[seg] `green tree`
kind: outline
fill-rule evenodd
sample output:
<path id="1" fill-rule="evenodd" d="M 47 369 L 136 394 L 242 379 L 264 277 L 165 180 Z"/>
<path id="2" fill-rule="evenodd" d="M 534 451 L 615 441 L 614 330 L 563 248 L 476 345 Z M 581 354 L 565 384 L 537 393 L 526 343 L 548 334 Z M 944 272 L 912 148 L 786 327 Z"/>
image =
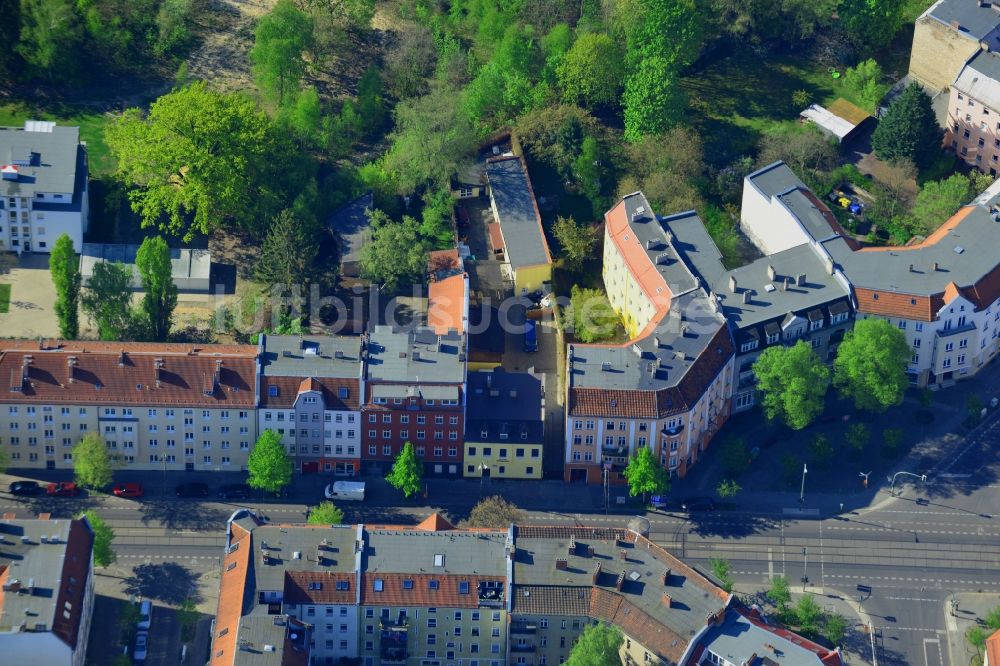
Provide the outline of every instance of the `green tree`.
<path id="1" fill-rule="evenodd" d="M 331 502 L 323 502 L 309 510 L 307 521 L 308 524 L 317 525 L 338 525 L 342 524 L 344 516 L 343 511 L 337 507 Z"/>
<path id="2" fill-rule="evenodd" d="M 68 0 L 21 0 L 19 12 L 21 23 L 16 51 L 33 72 L 50 79 L 69 79 L 79 71 L 81 47 L 84 37 L 84 30 L 79 16 L 75 10 L 75 3 Z M 13 45 L 7 44 L 8 49 Z"/>
<path id="3" fill-rule="evenodd" d="M 938 124 L 932 108 L 930 98 L 918 83 L 913 82 L 895 99 L 890 103 L 886 112 L 880 120 L 872 136 L 872 147 L 879 158 L 895 163 L 909 159 L 919 168 L 926 168 L 940 153 L 942 130 Z"/>
<path id="4" fill-rule="evenodd" d="M 619 101 L 619 94 L 624 76 L 624 64 L 623 55 L 617 43 L 608 35 L 601 33 L 583 33 L 576 41 L 569 50 L 562 56 L 556 72 L 563 97 L 567 102 L 580 104 L 589 108 L 615 106 Z"/>
<path id="5" fill-rule="evenodd" d="M 313 21 L 309 14 L 298 9 L 292 0 L 278 0 L 270 12 L 261 17 L 254 32 L 255 40 L 250 53 L 255 81 L 267 99 L 280 106 L 289 104 L 298 97 L 300 83 L 306 72 L 304 53 L 312 47 Z"/>
<path id="6" fill-rule="evenodd" d="M 370 66 L 363 74 L 358 83 L 358 91 L 356 108 L 359 115 L 362 119 L 365 132 L 370 135 L 382 129 L 386 119 L 386 111 L 383 86 L 378 67 Z"/>
<path id="7" fill-rule="evenodd" d="M 756 44 L 778 42 L 793 47 L 802 41 L 813 37 L 818 30 L 829 25 L 836 11 L 839 0 L 757 0 L 750 2 L 739 0 L 709 0 L 710 18 L 714 20 L 717 30 Z"/>
<path id="8" fill-rule="evenodd" d="M 577 187 L 590 201 L 596 215 L 600 215 L 604 207 L 600 197 L 602 189 L 603 161 L 599 142 L 593 136 L 586 136 L 582 142 L 580 156 L 574 161 L 573 172 L 577 182 Z"/>
<path id="9" fill-rule="evenodd" d="M 976 625 L 972 625 L 967 630 L 965 635 L 967 640 L 980 654 L 984 651 L 986 640 L 990 634 L 986 629 Z"/>
<path id="10" fill-rule="evenodd" d="M 552 233 L 559 244 L 565 268 L 571 271 L 578 271 L 587 259 L 591 257 L 598 241 L 595 228 L 589 225 L 579 223 L 571 216 L 558 216 L 552 226 Z"/>
<path id="11" fill-rule="evenodd" d="M 730 479 L 723 479 L 717 484 L 716 491 L 717 495 L 721 498 L 731 498 L 736 496 L 743 488 L 734 480 Z"/>
<path id="12" fill-rule="evenodd" d="M 719 447 L 719 456 L 724 473 L 733 477 L 738 477 L 747 468 L 749 461 L 749 451 L 747 447 L 746 440 L 742 437 L 732 435 L 728 435 L 721 443 Z"/>
<path id="13" fill-rule="evenodd" d="M 473 528 L 492 528 L 505 529 L 511 525 L 523 522 L 525 518 L 525 513 L 515 505 L 499 495 L 495 495 L 480 500 L 472 509 L 467 519 L 462 522 L 462 527 Z"/>
<path id="14" fill-rule="evenodd" d="M 875 412 L 883 412 L 888 408 L 902 403 L 904 393 L 909 384 L 906 369 L 911 356 L 911 351 L 903 333 L 887 321 L 879 319 L 863 319 L 856 322 L 853 330 L 847 333 L 838 350 L 834 365 L 833 383 L 842 396 L 852 398 L 857 408 Z"/>
<path id="15" fill-rule="evenodd" d="M 574 337 L 581 342 L 588 343 L 609 339 L 614 336 L 618 329 L 619 323 L 619 318 L 610 305 L 604 292 L 598 289 L 588 289 L 574 285 L 571 290 L 571 300 L 567 319 L 572 322 Z"/>
<path id="16" fill-rule="evenodd" d="M 160 56 L 167 55 L 180 49 L 190 41 L 191 35 L 190 27 L 192 10 L 192 0 L 164 0 L 160 6 L 156 16 L 156 39 L 153 45 L 153 52 Z"/>
<path id="17" fill-rule="evenodd" d="M 264 241 L 260 259 L 257 263 L 255 272 L 257 280 L 273 285 L 279 284 L 288 287 L 295 285 L 304 285 L 309 281 L 319 250 L 319 229 L 314 217 L 307 213 L 301 213 L 291 209 L 285 209 L 275 218 Z"/>
<path id="18" fill-rule="evenodd" d="M 790 586 L 788 580 L 783 576 L 774 576 L 771 580 L 771 584 L 766 596 L 776 605 L 780 614 L 784 614 L 791 600 Z"/>
<path id="19" fill-rule="evenodd" d="M 976 194 L 972 191 L 969 178 L 959 172 L 941 180 L 926 182 L 917 195 L 912 213 L 918 233 L 929 234 L 935 230 L 972 198 Z"/>
<path id="20" fill-rule="evenodd" d="M 817 634 L 818 624 L 823 615 L 822 610 L 811 594 L 804 594 L 798 601 L 795 607 L 795 615 L 800 632 L 808 636 Z"/>
<path id="21" fill-rule="evenodd" d="M 867 59 L 846 70 L 844 80 L 848 88 L 854 92 L 862 108 L 869 113 L 874 113 L 890 86 L 882 82 L 884 75 L 882 69 L 874 59 Z"/>
<path id="22" fill-rule="evenodd" d="M 648 494 L 662 493 L 668 491 L 670 486 L 669 477 L 666 471 L 659 463 L 653 453 L 648 447 L 643 446 L 637 448 L 635 455 L 630 458 L 624 473 L 629 485 L 630 496 L 636 496 L 641 494 L 644 503 Z"/>
<path id="23" fill-rule="evenodd" d="M 146 237 L 137 252 L 136 259 L 136 267 L 140 275 L 145 293 L 141 305 L 152 340 L 162 342 L 167 340 L 173 320 L 173 313 L 177 303 L 178 291 L 172 276 L 171 251 L 163 237 Z"/>
<path id="24" fill-rule="evenodd" d="M 8 452 L 5 446 L 0 445 L 0 474 L 6 473 L 6 472 L 10 465 L 10 457 Z"/>
<path id="25" fill-rule="evenodd" d="M 298 154 L 277 132 L 273 123 L 250 98 L 240 94 L 217 92 L 197 82 L 166 94 L 155 101 L 146 117 L 137 109 L 130 109 L 106 129 L 105 139 L 116 162 L 118 178 L 136 187 L 129 192 L 132 209 L 141 215 L 143 226 L 158 226 L 168 234 L 183 235 L 187 241 L 199 233 L 206 234 L 216 227 L 235 224 L 256 231 L 260 220 L 268 220 L 280 210 L 291 183 L 302 183 L 302 168 L 308 161 L 290 161 Z"/>
<path id="26" fill-rule="evenodd" d="M 834 613 L 826 617 L 825 628 L 824 632 L 827 638 L 834 646 L 841 646 L 848 630 L 849 626 L 846 619 L 841 615 Z"/>
<path id="27" fill-rule="evenodd" d="M 201 615 L 193 598 L 187 597 L 175 611 L 175 616 L 181 629 L 181 635 L 182 641 L 186 643 L 192 641 L 195 635 L 195 626 Z"/>
<path id="28" fill-rule="evenodd" d="M 839 158 L 838 148 L 816 128 L 810 125 L 779 128 L 764 135 L 759 143 L 758 164 L 762 166 L 780 160 L 785 162 L 792 170 L 808 181 L 826 173 L 836 168 Z"/>
<path id="29" fill-rule="evenodd" d="M 871 434 L 867 426 L 863 423 L 853 423 L 848 428 L 845 434 L 845 439 L 850 447 L 857 452 L 861 452 L 868 444 L 870 440 Z"/>
<path id="30" fill-rule="evenodd" d="M 809 425 L 823 411 L 825 395 L 829 384 L 829 370 L 805 341 L 799 340 L 793 347 L 775 346 L 765 349 L 752 366 L 758 381 L 758 388 L 762 394 L 762 406 L 768 419 L 780 418 L 792 429 L 799 430 Z"/>
<path id="31" fill-rule="evenodd" d="M 848 36 L 861 51 L 871 52 L 887 45 L 902 26 L 904 13 L 907 4 L 905 0 L 841 0 L 837 9 L 840 20 Z"/>
<path id="32" fill-rule="evenodd" d="M 829 437 L 822 433 L 816 435 L 810 447 L 816 465 L 821 468 L 827 467 L 832 460 L 835 452 Z"/>
<path id="33" fill-rule="evenodd" d="M 904 432 L 901 428 L 894 427 L 884 429 L 882 433 L 882 438 L 883 448 L 886 454 L 891 457 L 897 454 L 903 440 Z"/>
<path id="34" fill-rule="evenodd" d="M 269 492 L 276 492 L 291 482 L 293 471 L 293 464 L 282 443 L 282 436 L 273 430 L 267 428 L 258 438 L 248 458 L 247 464 L 248 476 L 248 484 L 254 488 Z"/>
<path id="35" fill-rule="evenodd" d="M 105 261 L 95 264 L 92 276 L 83 293 L 81 303 L 83 309 L 96 326 L 100 340 L 115 341 L 128 339 L 133 331 L 133 316 L 131 306 L 133 275 L 132 270 L 125 264 Z"/>
<path id="36" fill-rule="evenodd" d="M 712 573 L 726 592 L 731 592 L 734 584 L 731 573 L 731 565 L 728 560 L 721 558 L 712 558 L 709 563 Z"/>
<path id="37" fill-rule="evenodd" d="M 611 664 L 620 664 L 619 652 L 623 642 L 623 636 L 620 629 L 613 625 L 600 622 L 599 623 L 587 625 L 574 644 L 567 661 L 567 666 L 607 666 Z"/>
<path id="38" fill-rule="evenodd" d="M 408 440 L 395 459 L 392 469 L 385 479 L 392 486 L 403 493 L 406 498 L 410 497 L 421 489 L 424 470 L 423 465 L 416 455 L 413 445 Z"/>
<path id="39" fill-rule="evenodd" d="M 622 101 L 624 107 L 625 129 L 624 135 L 627 141 L 637 141 L 643 136 L 663 132 L 677 123 L 683 116 L 686 107 L 683 92 L 680 86 L 680 77 L 672 63 L 663 57 L 655 56 L 641 60 L 633 72 L 626 78 L 624 95 Z"/>
<path id="40" fill-rule="evenodd" d="M 79 305 L 81 286 L 81 277 L 78 258 L 74 250 L 72 241 L 68 235 L 64 233 L 57 238 L 50 255 L 49 267 L 56 293 L 56 299 L 54 307 L 59 323 L 60 334 L 64 339 L 73 340 L 79 336 Z"/>
<path id="41" fill-rule="evenodd" d="M 116 561 L 116 554 L 112 547 L 112 543 L 116 533 L 95 510 L 91 509 L 82 513 L 79 517 L 86 518 L 94 534 L 93 551 L 94 565 L 102 567 L 108 567 Z"/>
<path id="42" fill-rule="evenodd" d="M 102 438 L 94 433 L 88 433 L 72 448 L 72 455 L 75 481 L 79 486 L 100 490 L 112 483 L 113 473 L 117 465 L 117 460 L 112 457 Z"/>
<path id="43" fill-rule="evenodd" d="M 420 224 L 408 215 L 398 222 L 390 220 L 380 211 L 372 211 L 371 222 L 373 229 L 372 241 L 362 248 L 360 258 L 362 275 L 366 278 L 382 284 L 387 293 L 393 293 L 405 285 L 419 283 L 426 270 L 426 257 L 429 246 L 420 233 Z"/>

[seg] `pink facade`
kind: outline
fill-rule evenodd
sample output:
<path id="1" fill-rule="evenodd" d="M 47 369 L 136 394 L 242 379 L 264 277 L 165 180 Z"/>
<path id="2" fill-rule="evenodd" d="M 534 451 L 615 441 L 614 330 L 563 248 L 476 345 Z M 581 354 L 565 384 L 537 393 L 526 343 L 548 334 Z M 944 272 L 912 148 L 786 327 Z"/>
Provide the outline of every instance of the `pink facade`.
<path id="1" fill-rule="evenodd" d="M 952 86 L 950 90 L 948 125 L 945 141 L 959 158 L 983 171 L 995 176 L 1000 170 L 1000 110 L 989 107 L 979 100 L 974 98 Z"/>

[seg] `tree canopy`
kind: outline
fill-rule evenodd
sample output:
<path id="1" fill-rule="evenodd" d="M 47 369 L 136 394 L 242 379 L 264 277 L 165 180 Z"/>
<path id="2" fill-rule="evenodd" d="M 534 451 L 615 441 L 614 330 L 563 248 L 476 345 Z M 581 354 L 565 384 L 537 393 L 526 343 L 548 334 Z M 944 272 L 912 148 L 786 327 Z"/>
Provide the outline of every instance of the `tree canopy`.
<path id="1" fill-rule="evenodd" d="M 269 12 L 261 17 L 254 32 L 255 41 L 250 53 L 254 77 L 258 86 L 268 99 L 279 106 L 283 106 L 296 99 L 306 68 L 304 53 L 312 46 L 313 22 L 309 14 L 300 10 L 292 0 L 279 0 Z"/>
<path id="2" fill-rule="evenodd" d="M 799 430 L 812 423 L 823 410 L 825 394 L 829 385 L 829 370 L 806 341 L 800 340 L 792 347 L 774 346 L 765 349 L 754 363 L 753 370 L 757 380 L 764 412 L 769 419 L 779 418 L 792 429 Z"/>
<path id="3" fill-rule="evenodd" d="M 912 354 L 905 336 L 900 330 L 885 320 L 870 318 L 856 321 L 853 330 L 849 331 L 838 349 L 834 365 L 833 383 L 844 397 L 853 398 L 856 408 L 881 413 L 890 407 L 901 404 L 909 381 L 906 371 Z"/>
<path id="4" fill-rule="evenodd" d="M 334 505 L 332 502 L 326 501 L 310 509 L 308 514 L 307 523 L 314 525 L 337 525 L 342 524 L 344 516 L 343 511 Z"/>
<path id="5" fill-rule="evenodd" d="M 588 225 L 579 223 L 571 216 L 558 216 L 552 226 L 552 232 L 559 244 L 565 266 L 570 270 L 578 270 L 587 258 L 591 257 L 598 240 L 595 228 Z"/>
<path id="6" fill-rule="evenodd" d="M 472 509 L 467 519 L 462 522 L 462 527 L 475 528 L 490 528 L 505 529 L 511 525 L 522 522 L 525 516 L 524 512 L 515 505 L 499 495 L 494 495 L 480 500 Z"/>
<path id="7" fill-rule="evenodd" d="M 585 343 L 595 342 L 608 339 L 614 336 L 619 329 L 619 318 L 612 308 L 604 292 L 597 289 L 584 288 L 574 285 L 571 290 L 571 297 L 570 306 L 567 310 L 566 315 L 573 327 L 573 336 L 578 340 Z"/>
<path id="8" fill-rule="evenodd" d="M 390 472 L 385 478 L 390 485 L 403 493 L 407 499 L 422 489 L 423 465 L 417 458 L 414 447 L 410 442 L 406 442 L 396 457 Z"/>
<path id="9" fill-rule="evenodd" d="M 70 237 L 64 233 L 57 238 L 50 254 L 49 267 L 56 293 L 54 308 L 58 320 L 61 337 L 67 340 L 75 340 L 79 335 L 79 305 L 81 285 L 81 276 L 79 268 L 79 262 Z"/>
<path id="10" fill-rule="evenodd" d="M 112 341 L 131 339 L 134 323 L 131 305 L 133 274 L 129 266 L 121 263 L 104 261 L 95 264 L 92 275 L 83 293 L 81 301 L 83 309 L 98 329 L 98 335 L 101 340 Z"/>
<path id="11" fill-rule="evenodd" d="M 116 533 L 95 510 L 91 509 L 84 512 L 80 517 L 86 518 L 94 534 L 93 551 L 94 565 L 102 567 L 107 567 L 116 561 L 116 554 L 112 547 L 112 543 Z"/>
<path id="12" fill-rule="evenodd" d="M 931 99 L 918 83 L 913 82 L 896 98 L 889 105 L 886 112 L 880 120 L 872 135 L 872 148 L 879 158 L 895 163 L 907 160 L 911 161 L 919 168 L 926 168 L 940 153 L 942 130 L 938 124 L 931 105 Z"/>
<path id="13" fill-rule="evenodd" d="M 141 308 L 150 338 L 154 341 L 167 341 L 171 329 L 174 309 L 176 308 L 178 291 L 173 279 L 170 248 L 161 236 L 145 238 L 137 252 L 135 264 L 141 278 L 144 292 Z"/>
<path id="14" fill-rule="evenodd" d="M 117 463 L 111 456 L 103 439 L 95 433 L 88 433 L 73 447 L 72 452 L 75 482 L 80 486 L 100 490 L 111 484 Z"/>
<path id="15" fill-rule="evenodd" d="M 572 46 L 561 58 L 556 71 L 563 98 L 570 103 L 579 103 L 588 107 L 612 106 L 618 104 L 624 73 L 624 63 L 622 50 L 609 35 L 601 33 L 584 33 L 574 42 Z"/>
<path id="16" fill-rule="evenodd" d="M 624 641 L 621 631 L 616 626 L 599 622 L 599 623 L 587 625 L 574 644 L 567 661 L 567 666 L 606 666 L 620 663 L 619 651 Z"/>
<path id="17" fill-rule="evenodd" d="M 365 277 L 383 285 L 386 292 L 391 294 L 397 291 L 400 287 L 420 282 L 426 271 L 426 258 L 429 245 L 422 235 L 419 222 L 407 215 L 400 221 L 392 221 L 380 211 L 373 211 L 372 218 L 373 235 L 371 242 L 362 248 L 360 260 L 362 273 Z"/>
<path id="18" fill-rule="evenodd" d="M 644 499 L 649 494 L 666 492 L 670 486 L 668 474 L 648 447 L 637 447 L 635 455 L 630 458 L 624 473 L 629 485 L 630 496 L 642 495 Z"/>
<path id="19" fill-rule="evenodd" d="M 970 179 L 963 174 L 957 173 L 941 180 L 926 182 L 920 190 L 915 200 L 912 215 L 914 223 L 914 231 L 926 235 L 931 233 L 947 220 L 976 194 L 972 189 Z"/>
<path id="20" fill-rule="evenodd" d="M 270 492 L 276 492 L 291 482 L 293 471 L 293 464 L 282 443 L 282 436 L 273 430 L 267 428 L 258 438 L 248 458 L 247 464 L 248 476 L 248 483 L 251 487 Z"/>
<path id="21" fill-rule="evenodd" d="M 256 276 L 258 280 L 273 285 L 279 284 L 288 287 L 295 285 L 305 286 L 311 276 L 319 250 L 318 238 L 320 229 L 314 217 L 309 212 L 284 209 L 276 216 L 264 241 L 260 258 L 256 266 Z"/>

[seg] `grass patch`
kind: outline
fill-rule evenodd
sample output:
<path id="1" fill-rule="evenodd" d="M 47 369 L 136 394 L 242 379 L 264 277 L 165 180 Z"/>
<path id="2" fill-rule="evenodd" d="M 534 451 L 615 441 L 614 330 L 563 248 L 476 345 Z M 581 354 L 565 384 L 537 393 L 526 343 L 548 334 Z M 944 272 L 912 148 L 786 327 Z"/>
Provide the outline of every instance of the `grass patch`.
<path id="1" fill-rule="evenodd" d="M 62 125 L 79 125 L 82 139 L 87 145 L 91 176 L 98 176 L 111 173 L 114 165 L 104 138 L 104 129 L 115 117 L 111 114 L 98 113 L 70 107 L 51 107 L 23 102 L 5 102 L 0 105 L 0 126 L 8 126 L 23 127 L 24 121 L 30 119 L 55 121 Z"/>
<path id="2" fill-rule="evenodd" d="M 0 284 L 0 313 L 8 313 L 9 311 L 11 296 L 11 284 Z"/>

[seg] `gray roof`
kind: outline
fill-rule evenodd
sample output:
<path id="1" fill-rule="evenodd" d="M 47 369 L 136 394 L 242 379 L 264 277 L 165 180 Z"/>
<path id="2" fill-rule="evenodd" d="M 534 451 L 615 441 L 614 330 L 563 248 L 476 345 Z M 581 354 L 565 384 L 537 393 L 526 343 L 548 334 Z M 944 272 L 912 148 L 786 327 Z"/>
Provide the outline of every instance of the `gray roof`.
<path id="1" fill-rule="evenodd" d="M 978 51 L 969 61 L 961 71 L 953 84 L 956 89 L 981 102 L 994 110 L 1000 109 L 1000 55 L 994 52 Z"/>
<path id="2" fill-rule="evenodd" d="M 979 40 L 986 36 L 1000 25 L 1000 14 L 991 6 L 982 6 L 977 0 L 940 0 L 925 13 L 946 25 L 956 20 L 960 27 L 958 32 Z"/>
<path id="3" fill-rule="evenodd" d="M 205 249 L 188 249 L 170 248 L 171 268 L 171 276 L 179 290 L 208 290 L 211 268 L 211 253 Z M 126 264 L 131 268 L 133 275 L 133 288 L 141 288 L 141 277 L 135 264 L 139 245 L 128 244 L 84 243 L 81 248 L 80 263 L 81 274 L 85 284 L 93 274 L 95 265 L 106 261 Z"/>
<path id="4" fill-rule="evenodd" d="M 393 330 L 392 326 L 379 325 L 370 335 L 368 346 L 367 380 L 371 381 L 406 382 L 416 385 L 425 383 L 462 383 L 465 375 L 465 336 L 453 331 L 441 336 L 426 328 L 410 330 Z"/>
<path id="5" fill-rule="evenodd" d="M 710 627 L 699 644 L 731 663 L 753 666 L 766 666 L 779 663 L 783 666 L 823 666 L 818 653 L 804 646 L 810 645 L 814 648 L 826 652 L 823 648 L 808 641 L 797 635 L 769 631 L 755 624 L 734 609 L 730 609 L 726 614 L 722 625 Z M 755 660 L 748 661 L 755 654 Z"/>
<path id="6" fill-rule="evenodd" d="M 253 527 L 252 536 L 254 583 L 257 590 L 285 590 L 285 571 L 296 571 L 348 573 L 357 571 L 355 554 L 355 546 L 357 539 L 357 528 L 352 525 L 318 528 L 298 527 L 290 529 L 280 525 L 265 524 Z M 333 556 L 326 555 L 322 565 L 317 562 L 316 555 L 324 539 L 328 542 L 327 551 L 332 550 Z M 262 553 L 265 549 L 269 555 L 269 564 L 262 564 Z M 299 553 L 301 558 L 295 559 L 295 553 Z"/>
<path id="7" fill-rule="evenodd" d="M 79 141 L 79 127 L 58 126 L 51 121 L 25 121 L 25 128 L 0 127 L 0 165 L 18 164 L 18 180 L 0 180 L 0 196 L 33 197 L 37 192 L 72 194 L 77 184 L 77 172 L 82 160 L 83 151 Z M 34 153 L 37 157 L 32 159 Z"/>
<path id="8" fill-rule="evenodd" d="M 688 266 L 680 259 L 673 242 L 663 225 L 663 219 L 655 216 L 648 201 L 640 191 L 626 196 L 622 200 L 629 225 L 630 232 L 644 249 L 650 262 L 661 276 L 672 294 L 677 295 L 695 289 L 699 282 Z"/>
<path id="9" fill-rule="evenodd" d="M 361 248 L 371 242 L 372 234 L 369 217 L 366 212 L 374 208 L 372 192 L 368 192 L 345 205 L 330 215 L 327 222 L 331 230 L 339 235 L 341 243 L 341 263 L 359 262 Z"/>
<path id="10" fill-rule="evenodd" d="M 494 160 L 487 163 L 486 170 L 492 199 L 495 203 L 506 252 L 506 258 L 513 268 L 552 263 L 545 239 L 537 206 L 527 172 L 520 158 L 512 157 Z"/>
<path id="11" fill-rule="evenodd" d="M 419 395 L 423 400 L 458 400 L 460 396 L 458 386 L 436 386 L 432 385 L 408 386 L 393 384 L 372 386 L 372 398 L 401 398 Z"/>
<path id="12" fill-rule="evenodd" d="M 366 528 L 365 533 L 367 541 L 363 561 L 364 572 L 373 573 L 430 573 L 480 575 L 506 577 L 506 560 L 504 555 L 507 538 L 506 532 L 425 531 L 416 529 L 411 530 Z M 435 562 L 435 555 L 443 555 L 443 565 L 438 567 Z"/>
<path id="13" fill-rule="evenodd" d="M 806 188 L 804 184 L 784 162 L 776 161 L 746 176 L 746 180 L 750 182 L 760 191 L 769 198 L 796 188 Z"/>
<path id="14" fill-rule="evenodd" d="M 507 372 L 497 367 L 495 371 L 471 372 L 468 379 L 468 396 L 466 416 L 466 442 L 496 441 L 499 432 L 506 428 L 511 443 L 541 443 L 543 436 L 542 409 L 542 382 L 538 376 L 527 372 Z M 484 431 L 488 433 L 486 438 L 481 437 Z M 522 430 L 526 436 L 521 438 Z"/>
<path id="15" fill-rule="evenodd" d="M 308 648 L 306 640 L 312 635 L 303 623 L 286 615 L 267 615 L 267 605 L 255 605 L 255 611 L 241 618 L 238 631 L 238 639 L 245 649 L 236 649 L 233 666 L 284 666 L 288 664 L 306 663 L 305 658 Z"/>
<path id="16" fill-rule="evenodd" d="M 324 377 L 351 379 L 360 377 L 362 369 L 361 349 L 362 343 L 360 336 L 311 336 L 262 335 L 260 344 L 262 372 L 265 376 Z"/>

